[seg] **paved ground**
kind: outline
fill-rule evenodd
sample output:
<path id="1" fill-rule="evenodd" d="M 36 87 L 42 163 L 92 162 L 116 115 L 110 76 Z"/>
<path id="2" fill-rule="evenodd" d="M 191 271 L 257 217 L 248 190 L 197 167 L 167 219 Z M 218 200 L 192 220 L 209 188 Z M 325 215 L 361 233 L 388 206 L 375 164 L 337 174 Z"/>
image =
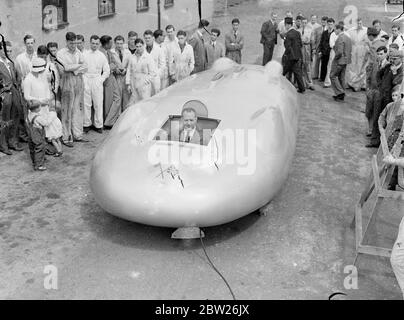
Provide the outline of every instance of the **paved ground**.
<path id="1" fill-rule="evenodd" d="M 92 132 L 88 135 L 91 143 L 66 150 L 62 159 L 49 158 L 48 171 L 44 173 L 32 172 L 27 150 L 12 157 L 0 156 L 0 298 L 79 299 L 83 298 L 140 299 L 226 299 L 231 298 L 223 282 L 207 263 L 199 242 L 183 242 L 170 240 L 171 229 L 149 227 L 128 222 L 112 217 L 97 206 L 89 188 L 89 168 L 95 150 L 105 137 Z M 347 291 L 344 287 L 344 266 L 352 264 L 354 257 L 354 233 L 350 227 L 354 206 L 369 171 L 370 152 L 363 147 L 365 145 L 364 93 L 349 93 L 345 103 L 337 104 L 331 99 L 332 91 L 318 87 L 302 97 L 300 124 L 295 160 L 288 180 L 281 192 L 265 210 L 266 216 L 253 214 L 227 225 L 206 229 L 206 246 L 210 257 L 226 277 L 238 299 L 326 299 L 333 292 L 340 291 L 348 293 L 347 299 L 401 299 L 399 289 L 387 259 L 361 256 L 359 260 L 359 289 Z M 258 6 L 256 1 L 247 1 L 238 5 L 233 1 L 228 1 L 231 6 L 225 11 L 218 5 L 214 24 L 222 27 L 228 24 L 233 16 L 240 16 L 244 33 L 250 34 L 244 54 L 244 62 L 255 63 L 261 59 L 258 31 L 269 7 Z M 338 15 L 339 20 L 343 18 L 344 3 L 335 1 L 294 1 L 294 12 L 311 7 L 314 12 Z M 396 231 L 394 223 L 387 223 L 387 218 L 382 217 L 374 236 L 369 241 L 392 244 Z M 58 269 L 58 290 L 44 290 L 44 266 L 54 264 Z M 282 13 L 293 1 L 265 1 Z M 369 10 L 382 1 L 351 1 L 359 7 L 366 2 Z M 370 20 L 370 12 L 387 20 L 382 10 L 360 13 L 365 19 Z M 396 203 L 387 208 L 385 212 L 397 211 L 403 207 Z"/>

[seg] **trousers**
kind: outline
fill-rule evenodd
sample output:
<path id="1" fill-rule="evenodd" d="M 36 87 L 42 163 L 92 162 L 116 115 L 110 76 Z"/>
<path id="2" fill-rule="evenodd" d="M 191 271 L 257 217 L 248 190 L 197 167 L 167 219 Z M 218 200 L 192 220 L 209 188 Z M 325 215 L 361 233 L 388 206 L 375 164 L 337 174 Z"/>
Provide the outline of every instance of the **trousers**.
<path id="1" fill-rule="evenodd" d="M 320 75 L 320 79 L 321 81 L 325 81 L 327 74 L 327 70 L 328 64 L 330 57 L 329 53 L 328 55 L 323 54 L 321 57 Z"/>
<path id="2" fill-rule="evenodd" d="M 7 149 L 7 145 L 12 146 L 18 143 L 19 137 L 20 125 L 20 119 L 24 117 L 19 92 L 15 87 L 11 87 L 10 92 L 6 92 L 3 96 L 2 106 L 1 113 L 3 121 L 11 121 L 9 126 L 3 129 L 3 137 L 0 142 L 1 143 L 0 148 Z"/>
<path id="3" fill-rule="evenodd" d="M 36 169 L 44 164 L 45 160 L 46 146 L 47 145 L 45 136 L 45 132 L 44 128 L 39 128 L 35 127 L 31 124 L 27 124 L 29 139 L 28 143 L 30 152 L 30 156 L 34 167 Z"/>
<path id="4" fill-rule="evenodd" d="M 390 261 L 395 275 L 399 284 L 400 287 L 404 298 L 404 217 L 400 223 L 398 235 L 392 250 Z"/>
<path id="5" fill-rule="evenodd" d="M 335 94 L 336 95 L 344 94 L 345 92 L 345 85 L 346 69 L 347 65 L 342 65 L 338 64 L 335 60 L 332 63 L 331 71 L 330 76 L 331 84 Z"/>
<path id="6" fill-rule="evenodd" d="M 381 144 L 380 143 L 380 133 L 378 124 L 378 120 L 381 114 L 387 105 L 388 103 L 392 102 L 392 98 L 387 96 L 380 93 L 380 103 L 378 103 L 374 105 L 373 116 L 373 126 L 372 130 L 371 143 L 377 145 Z"/>
<path id="7" fill-rule="evenodd" d="M 381 103 L 381 95 L 378 89 L 369 89 L 366 93 L 366 106 L 365 115 L 368 120 L 374 119 L 375 110 L 378 110 Z M 377 121 L 379 119 L 376 119 L 376 123 Z"/>
<path id="8" fill-rule="evenodd" d="M 263 66 L 265 66 L 268 62 L 272 60 L 273 56 L 274 49 L 275 45 L 274 43 L 264 43 L 263 46 Z"/>
<path id="9" fill-rule="evenodd" d="M 298 87 L 300 91 L 305 91 L 305 87 L 302 74 L 302 61 L 300 60 L 291 60 L 283 59 L 284 66 L 283 71 L 283 75 L 285 76 L 291 74 L 293 74 L 294 78 L 297 83 Z"/>
<path id="10" fill-rule="evenodd" d="M 104 100 L 103 91 L 104 89 L 101 75 L 92 76 L 84 75 L 84 127 L 90 127 L 93 123 L 95 128 L 102 129 L 103 127 L 103 98 Z M 92 105 L 94 110 L 94 124 L 92 121 Z"/>
<path id="11" fill-rule="evenodd" d="M 82 103 L 84 92 L 84 88 L 83 77 L 80 75 L 76 76 L 71 72 L 66 72 L 63 76 L 61 82 L 61 90 L 62 94 L 61 99 L 61 119 L 63 130 L 63 141 L 72 141 L 75 139 L 81 139 L 83 134 L 83 108 Z"/>

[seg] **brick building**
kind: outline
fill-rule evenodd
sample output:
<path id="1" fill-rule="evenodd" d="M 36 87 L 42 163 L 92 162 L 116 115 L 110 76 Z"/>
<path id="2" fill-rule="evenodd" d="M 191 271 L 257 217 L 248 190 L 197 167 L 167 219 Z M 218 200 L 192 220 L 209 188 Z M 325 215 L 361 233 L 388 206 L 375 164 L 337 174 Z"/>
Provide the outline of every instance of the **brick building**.
<path id="1" fill-rule="evenodd" d="M 179 28 L 188 30 L 194 28 L 199 20 L 197 0 L 0 0 L 0 19 L 2 23 L 0 32 L 15 45 L 14 55 L 23 49 L 23 35 L 28 33 L 35 36 L 37 44 L 44 44 L 50 41 L 55 41 L 63 46 L 65 42 L 64 38 L 66 31 L 71 31 L 85 35 L 86 42 L 92 34 L 102 35 L 107 34 L 114 36 L 120 34 L 126 37 L 128 31 L 133 30 L 140 33 L 147 29 L 156 30 L 159 24 L 163 30 L 167 24 L 172 24 Z M 214 0 L 202 0 L 202 7 L 203 17 L 209 19 L 214 11 Z"/>

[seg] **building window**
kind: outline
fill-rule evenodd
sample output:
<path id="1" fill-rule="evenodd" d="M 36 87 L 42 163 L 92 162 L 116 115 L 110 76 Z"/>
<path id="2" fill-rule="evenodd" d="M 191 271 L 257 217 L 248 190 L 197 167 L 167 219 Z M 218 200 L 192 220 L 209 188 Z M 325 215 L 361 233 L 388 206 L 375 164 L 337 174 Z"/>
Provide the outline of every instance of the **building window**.
<path id="1" fill-rule="evenodd" d="M 144 11 L 149 9 L 149 1 L 147 0 L 137 0 L 137 11 Z"/>
<path id="2" fill-rule="evenodd" d="M 164 6 L 165 8 L 170 7 L 172 7 L 174 4 L 174 0 L 164 0 Z"/>
<path id="3" fill-rule="evenodd" d="M 101 17 L 110 16 L 115 14 L 115 0 L 98 0 L 98 16 Z"/>
<path id="4" fill-rule="evenodd" d="M 44 30 L 53 30 L 57 29 L 62 28 L 68 24 L 67 13 L 67 0 L 42 0 L 42 12 L 43 20 L 42 26 Z"/>

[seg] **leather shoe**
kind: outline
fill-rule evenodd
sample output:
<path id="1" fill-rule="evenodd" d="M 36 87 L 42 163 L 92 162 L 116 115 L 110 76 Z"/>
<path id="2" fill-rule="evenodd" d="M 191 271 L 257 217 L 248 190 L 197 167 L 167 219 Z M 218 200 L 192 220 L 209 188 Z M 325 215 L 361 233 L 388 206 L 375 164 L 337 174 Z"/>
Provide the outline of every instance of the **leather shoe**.
<path id="1" fill-rule="evenodd" d="M 18 144 L 10 145 L 9 148 L 10 149 L 17 151 L 23 151 L 24 149 L 22 146 L 17 143 Z"/>
<path id="2" fill-rule="evenodd" d="M 101 128 L 96 128 L 93 130 L 100 134 L 104 133 L 103 132 L 103 129 Z"/>
<path id="3" fill-rule="evenodd" d="M 7 155 L 12 155 L 13 153 L 8 149 L 0 149 L 0 153 L 1 152 Z"/>
<path id="4" fill-rule="evenodd" d="M 62 141 L 63 145 L 64 145 L 70 148 L 74 148 L 72 147 L 74 146 L 72 142 L 68 141 Z"/>
<path id="5" fill-rule="evenodd" d="M 88 133 L 91 129 L 91 126 L 87 127 L 83 127 L 83 131 L 84 133 Z"/>
<path id="6" fill-rule="evenodd" d="M 89 140 L 82 138 L 80 139 L 74 139 L 74 142 L 82 143 L 86 143 L 90 141 Z"/>
<path id="7" fill-rule="evenodd" d="M 344 96 L 344 94 L 340 94 L 340 95 L 333 96 L 334 100 L 337 101 L 344 101 L 345 94 Z"/>
<path id="8" fill-rule="evenodd" d="M 371 143 L 369 144 L 368 144 L 364 147 L 369 148 L 379 148 L 379 144 L 375 144 Z"/>
<path id="9" fill-rule="evenodd" d="M 305 91 L 306 90 L 300 90 L 300 89 L 296 92 L 303 94 Z"/>

